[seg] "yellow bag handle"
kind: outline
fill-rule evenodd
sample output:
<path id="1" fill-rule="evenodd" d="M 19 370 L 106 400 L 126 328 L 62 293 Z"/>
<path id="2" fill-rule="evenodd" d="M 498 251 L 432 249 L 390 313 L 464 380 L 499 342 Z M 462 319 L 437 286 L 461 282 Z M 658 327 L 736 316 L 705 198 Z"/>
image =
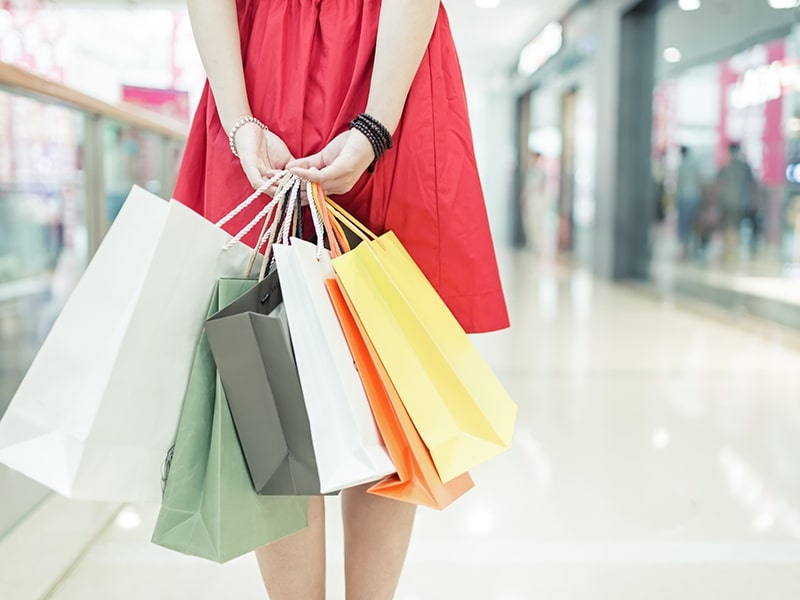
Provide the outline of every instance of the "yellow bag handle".
<path id="1" fill-rule="evenodd" d="M 360 239 L 365 242 L 377 241 L 380 246 L 381 242 L 379 237 L 338 204 L 329 198 L 326 198 L 327 208 L 338 220 L 342 224 L 355 235 Z"/>
<path id="2" fill-rule="evenodd" d="M 375 240 L 379 237 L 338 204 L 330 198 L 326 198 L 326 202 L 328 207 L 349 230 L 363 240 Z"/>

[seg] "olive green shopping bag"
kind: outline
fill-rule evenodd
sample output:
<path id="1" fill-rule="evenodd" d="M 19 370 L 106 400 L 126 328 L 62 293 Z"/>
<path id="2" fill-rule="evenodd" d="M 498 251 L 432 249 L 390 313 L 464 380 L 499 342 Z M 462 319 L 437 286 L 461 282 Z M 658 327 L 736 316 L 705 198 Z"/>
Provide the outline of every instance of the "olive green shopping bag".
<path id="1" fill-rule="evenodd" d="M 152 538 L 154 543 L 183 553 L 222 562 L 235 558 L 300 530 L 307 525 L 307 498 L 296 496 L 259 496 L 254 489 L 206 336 L 203 331 L 196 352 L 176 438 L 174 450 L 167 474 L 162 505 Z M 257 280 L 230 279 L 218 281 L 208 311 L 210 316 L 255 285 Z"/>

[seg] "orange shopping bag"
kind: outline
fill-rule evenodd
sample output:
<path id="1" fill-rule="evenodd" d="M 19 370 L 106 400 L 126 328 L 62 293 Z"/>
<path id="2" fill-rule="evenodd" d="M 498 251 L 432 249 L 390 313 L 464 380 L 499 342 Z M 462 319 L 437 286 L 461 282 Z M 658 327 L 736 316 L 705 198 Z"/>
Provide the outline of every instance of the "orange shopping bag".
<path id="1" fill-rule="evenodd" d="M 442 481 L 448 482 L 509 448 L 512 440 L 517 407 L 492 370 L 436 291 L 392 232 L 376 236 L 332 201 L 326 198 L 321 213 L 328 212 L 336 218 L 331 221 L 350 230 L 363 243 L 331 259 L 336 276 L 378 357 L 427 449 Z M 327 225 L 330 239 L 340 238 L 335 229 Z"/>
<path id="2" fill-rule="evenodd" d="M 442 482 L 430 453 L 407 412 L 399 395 L 343 288 L 337 279 L 327 279 L 325 284 L 357 368 L 378 428 L 396 471 L 368 489 L 369 493 L 439 509 L 444 508 L 472 488 L 474 484 L 468 473 L 463 473 L 446 483 Z M 348 241 L 339 223 L 331 218 L 318 185 L 311 185 L 309 189 L 309 197 L 318 209 L 317 214 L 322 222 L 317 225 L 327 233 L 333 255 L 338 256 L 350 250 Z"/>
<path id="3" fill-rule="evenodd" d="M 379 431 L 397 471 L 371 487 L 369 493 L 439 509 L 444 508 L 472 488 L 474 484 L 467 472 L 444 484 L 441 480 L 432 461 L 430 453 L 417 432 L 375 350 L 365 333 L 342 289 L 337 280 L 328 278 L 325 283 L 363 383 Z"/>

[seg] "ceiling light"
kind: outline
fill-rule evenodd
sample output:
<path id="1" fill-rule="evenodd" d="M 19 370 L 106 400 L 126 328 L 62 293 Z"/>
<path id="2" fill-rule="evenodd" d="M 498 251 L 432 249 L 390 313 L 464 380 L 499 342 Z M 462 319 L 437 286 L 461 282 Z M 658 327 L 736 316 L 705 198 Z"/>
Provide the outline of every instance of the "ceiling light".
<path id="1" fill-rule="evenodd" d="M 130 507 L 126 507 L 116 516 L 116 525 L 121 529 L 135 529 L 140 526 L 142 522 L 142 518 L 137 511 Z"/>
<path id="2" fill-rule="evenodd" d="M 787 131 L 795 134 L 800 132 L 800 118 L 792 118 L 787 121 L 786 126 Z"/>
<path id="3" fill-rule="evenodd" d="M 698 10 L 701 6 L 701 0 L 679 0 L 678 4 L 681 9 L 685 11 L 691 11 Z"/>
<path id="4" fill-rule="evenodd" d="M 753 530 L 760 532 L 766 532 L 772 528 L 775 524 L 775 520 L 774 516 L 765 512 L 763 512 L 758 514 L 753 518 L 752 525 Z"/>
<path id="5" fill-rule="evenodd" d="M 494 516 L 491 511 L 483 507 L 476 507 L 469 513 L 467 521 L 467 530 L 471 533 L 477 535 L 482 535 L 490 533 L 494 528 Z"/>
<path id="6" fill-rule="evenodd" d="M 682 54 L 680 50 L 674 47 L 668 47 L 663 52 L 663 57 L 665 61 L 672 64 L 680 62 L 682 58 Z"/>
<path id="7" fill-rule="evenodd" d="M 778 9 L 789 9 L 794 8 L 800 6 L 800 0 L 768 0 L 769 5 L 773 8 Z"/>
<path id="8" fill-rule="evenodd" d="M 671 439 L 669 432 L 665 429 L 659 429 L 652 433 L 652 439 L 651 437 L 653 448 L 661 450 L 667 448 L 670 444 Z"/>
<path id="9" fill-rule="evenodd" d="M 521 51 L 518 61 L 518 71 L 525 76 L 531 75 L 559 52 L 563 44 L 563 29 L 560 23 L 556 22 L 551 22 L 530 42 Z"/>
<path id="10" fill-rule="evenodd" d="M 475 0 L 476 5 L 481 8 L 496 8 L 499 4 L 499 0 Z"/>

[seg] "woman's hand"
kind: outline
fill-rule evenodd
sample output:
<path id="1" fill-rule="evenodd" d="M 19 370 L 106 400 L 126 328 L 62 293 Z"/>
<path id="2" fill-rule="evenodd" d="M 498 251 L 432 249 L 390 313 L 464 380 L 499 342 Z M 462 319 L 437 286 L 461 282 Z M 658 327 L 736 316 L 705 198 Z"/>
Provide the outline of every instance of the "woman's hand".
<path id="1" fill-rule="evenodd" d="M 288 162 L 295 160 L 283 140 L 271 131 L 266 131 L 256 124 L 248 123 L 240 128 L 236 133 L 235 138 L 236 148 L 239 154 L 240 162 L 243 170 L 253 188 L 257 189 L 278 172 L 286 169 Z M 266 191 L 268 195 L 273 195 L 277 190 L 275 186 Z"/>
<path id="2" fill-rule="evenodd" d="M 371 144 L 365 136 L 356 130 L 352 129 L 338 135 L 318 153 L 310 156 L 293 160 L 286 164 L 286 168 L 299 177 L 320 184 L 326 194 L 334 195 L 343 194 L 351 190 L 355 184 L 372 162 L 375 156 Z"/>

